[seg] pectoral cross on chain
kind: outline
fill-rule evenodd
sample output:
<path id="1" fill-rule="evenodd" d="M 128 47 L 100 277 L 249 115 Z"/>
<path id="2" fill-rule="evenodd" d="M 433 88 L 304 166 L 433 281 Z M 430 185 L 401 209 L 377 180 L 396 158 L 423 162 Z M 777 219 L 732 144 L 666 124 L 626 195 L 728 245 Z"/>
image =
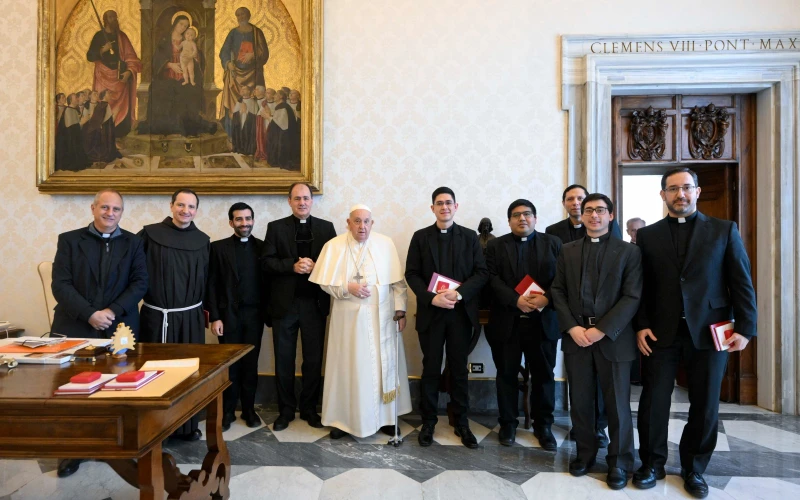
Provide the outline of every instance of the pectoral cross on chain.
<path id="1" fill-rule="evenodd" d="M 360 275 L 360 271 L 358 271 L 356 275 L 353 276 L 353 278 L 355 281 L 355 282 L 360 284 L 362 279 L 364 279 L 364 276 Z"/>

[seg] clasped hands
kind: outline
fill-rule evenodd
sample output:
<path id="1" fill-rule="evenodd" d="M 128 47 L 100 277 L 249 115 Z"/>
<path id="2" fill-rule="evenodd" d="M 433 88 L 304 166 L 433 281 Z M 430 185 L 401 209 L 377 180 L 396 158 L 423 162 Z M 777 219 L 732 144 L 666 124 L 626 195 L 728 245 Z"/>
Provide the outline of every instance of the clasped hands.
<path id="1" fill-rule="evenodd" d="M 458 292 L 454 289 L 443 289 L 438 291 L 431 303 L 434 306 L 439 307 L 445 309 L 454 309 L 454 308 L 458 301 Z"/>
<path id="2" fill-rule="evenodd" d="M 605 335 L 603 332 L 594 327 L 588 328 L 588 329 L 581 326 L 575 326 L 568 330 L 569 334 L 575 342 L 577 344 L 581 347 L 587 347 L 602 339 Z"/>
<path id="3" fill-rule="evenodd" d="M 112 324 L 115 319 L 115 313 L 109 308 L 105 308 L 107 309 L 99 310 L 92 314 L 88 321 L 91 326 L 96 330 L 104 330 L 109 328 Z"/>
<path id="4" fill-rule="evenodd" d="M 543 294 L 532 294 L 525 296 L 523 295 L 519 297 L 516 304 L 518 309 L 524 313 L 528 313 L 543 308 L 549 304 L 549 300 Z"/>
<path id="5" fill-rule="evenodd" d="M 652 349 L 646 340 L 649 338 L 656 342 L 657 340 L 651 329 L 643 329 L 638 331 L 637 332 L 637 344 L 640 351 L 644 356 L 648 356 L 652 353 Z M 738 333 L 734 332 L 730 337 L 723 342 L 723 345 L 729 345 L 728 352 L 742 351 L 750 341 L 747 338 Z"/>
<path id="6" fill-rule="evenodd" d="M 315 263 L 312 259 L 304 257 L 298 259 L 298 261 L 294 263 L 293 267 L 293 271 L 298 274 L 310 274 L 313 270 Z"/>
<path id="7" fill-rule="evenodd" d="M 361 298 L 366 298 L 370 297 L 369 284 L 362 284 L 354 282 L 349 282 L 347 285 L 347 289 L 348 293 L 356 297 Z"/>

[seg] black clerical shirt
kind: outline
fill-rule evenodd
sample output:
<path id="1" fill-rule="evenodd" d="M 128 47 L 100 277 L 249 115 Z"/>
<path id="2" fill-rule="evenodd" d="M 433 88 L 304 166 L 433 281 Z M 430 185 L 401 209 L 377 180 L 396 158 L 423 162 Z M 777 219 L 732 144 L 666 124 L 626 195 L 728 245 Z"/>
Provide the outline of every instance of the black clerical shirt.
<path id="1" fill-rule="evenodd" d="M 259 260 L 252 237 L 246 242 L 242 242 L 240 237 L 233 235 L 235 241 L 234 245 L 237 270 L 239 278 L 238 294 L 241 305 L 252 306 L 258 306 L 260 301 L 260 272 Z"/>
<path id="2" fill-rule="evenodd" d="M 297 247 L 297 254 L 299 258 L 311 258 L 312 250 L 313 235 L 311 226 L 312 222 L 310 218 L 306 219 L 304 223 L 298 218 L 293 216 L 295 227 L 295 240 Z M 297 281 L 295 289 L 295 296 L 311 298 L 315 297 L 318 286 L 308 281 L 309 274 L 296 274 Z"/>
<path id="3" fill-rule="evenodd" d="M 439 268 L 438 272 L 448 278 L 453 279 L 454 274 L 453 249 L 453 225 L 445 230 L 437 227 L 438 232 L 439 264 Z"/>
<path id="4" fill-rule="evenodd" d="M 568 219 L 568 226 L 570 238 L 569 242 L 571 242 L 583 238 L 586 234 L 586 230 L 584 224 L 578 224 L 578 227 L 576 228 L 574 223 L 573 223 L 572 219 Z"/>
<path id="5" fill-rule="evenodd" d="M 112 233 L 105 235 L 97 230 L 93 223 L 89 223 L 88 232 L 95 238 L 100 249 L 100 263 L 99 267 L 100 273 L 99 285 L 96 290 L 93 304 L 105 304 L 104 291 L 110 270 L 111 258 L 111 254 L 115 239 L 121 235 L 121 230 L 117 227 Z"/>
<path id="6" fill-rule="evenodd" d="M 584 239 L 582 245 L 581 299 L 583 307 L 583 316 L 595 316 L 595 308 L 594 308 L 602 262 L 607 248 L 607 242 L 611 235 L 610 232 L 596 238 L 592 238 L 587 235 Z"/>
<path id="7" fill-rule="evenodd" d="M 522 240 L 523 237 L 512 235 L 516 247 L 517 255 L 517 263 L 516 267 L 517 271 L 515 278 L 519 283 L 526 275 L 530 275 L 531 271 L 530 267 L 531 263 L 531 255 L 536 256 L 535 247 L 536 244 L 535 231 L 528 236 L 524 237 L 525 241 Z M 534 268 L 537 266 L 534 262 Z"/>
<path id="8" fill-rule="evenodd" d="M 688 217 L 683 218 L 685 222 L 680 222 L 680 218 L 675 218 L 671 216 L 667 216 L 673 245 L 681 271 L 684 265 L 689 242 L 693 232 L 698 211 L 696 211 Z"/>

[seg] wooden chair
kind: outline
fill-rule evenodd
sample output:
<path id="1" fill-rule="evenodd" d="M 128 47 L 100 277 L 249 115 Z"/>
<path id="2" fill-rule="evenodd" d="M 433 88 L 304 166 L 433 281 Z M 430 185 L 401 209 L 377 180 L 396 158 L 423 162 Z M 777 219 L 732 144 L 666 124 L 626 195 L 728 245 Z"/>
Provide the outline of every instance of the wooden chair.
<path id="1" fill-rule="evenodd" d="M 46 307 L 47 316 L 49 321 L 49 324 L 52 328 L 54 309 L 57 304 L 57 302 L 52 293 L 51 285 L 52 279 L 52 269 L 53 263 L 49 261 L 45 261 L 40 263 L 37 267 L 40 277 L 43 289 Z"/>

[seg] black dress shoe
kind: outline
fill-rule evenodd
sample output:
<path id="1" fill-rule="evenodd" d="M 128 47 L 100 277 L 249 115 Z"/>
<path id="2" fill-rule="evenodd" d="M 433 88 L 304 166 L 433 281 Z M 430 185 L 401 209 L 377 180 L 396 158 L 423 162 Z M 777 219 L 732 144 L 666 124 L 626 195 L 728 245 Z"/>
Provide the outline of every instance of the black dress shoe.
<path id="1" fill-rule="evenodd" d="M 595 465 L 596 461 L 594 458 L 587 462 L 579 458 L 571 462 L 569 466 L 569 473 L 575 477 L 580 477 L 586 475 L 589 471 L 591 467 Z"/>
<path id="2" fill-rule="evenodd" d="M 320 428 L 324 427 L 321 421 L 321 417 L 315 412 L 313 413 L 301 414 L 300 418 L 308 423 L 308 425 L 314 428 Z"/>
<path id="3" fill-rule="evenodd" d="M 709 492 L 708 486 L 701 474 L 693 472 L 687 472 L 683 469 L 682 476 L 684 480 L 684 489 L 691 495 L 696 498 L 705 498 L 708 496 Z"/>
<path id="4" fill-rule="evenodd" d="M 666 477 L 666 473 L 664 467 L 655 467 L 643 465 L 633 474 L 633 482 L 634 486 L 640 489 L 649 489 L 656 486 L 656 480 L 661 480 Z"/>
<path id="5" fill-rule="evenodd" d="M 609 439 L 604 429 L 597 429 L 596 434 L 597 448 L 606 448 L 609 443 Z"/>
<path id="6" fill-rule="evenodd" d="M 505 424 L 500 427 L 499 433 L 499 443 L 504 446 L 511 446 L 514 444 L 516 435 L 516 426 L 512 424 Z"/>
<path id="7" fill-rule="evenodd" d="M 236 420 L 236 418 L 235 414 L 231 413 L 225 413 L 227 414 L 223 414 L 222 420 L 222 424 L 221 422 L 223 432 L 229 430 L 231 426 L 232 422 Z"/>
<path id="8" fill-rule="evenodd" d="M 395 435 L 395 426 L 393 425 L 385 425 L 387 426 L 382 426 L 380 429 L 381 432 L 388 436 L 394 437 Z"/>
<path id="9" fill-rule="evenodd" d="M 606 482 L 610 489 L 615 490 L 620 490 L 624 488 L 627 484 L 628 479 L 626 471 L 618 467 L 614 467 L 610 468 L 607 477 Z"/>
<path id="10" fill-rule="evenodd" d="M 256 428 L 261 426 L 262 422 L 259 416 L 253 410 L 252 412 L 244 413 L 243 412 L 242 416 L 248 428 Z"/>
<path id="11" fill-rule="evenodd" d="M 475 449 L 478 448 L 478 443 L 476 438 L 468 426 L 456 426 L 454 430 L 455 435 L 461 438 L 461 441 L 464 446 L 471 449 Z"/>
<path id="12" fill-rule="evenodd" d="M 330 437 L 332 439 L 340 439 L 348 435 L 348 433 L 344 431 L 334 427 L 331 428 Z"/>
<path id="13" fill-rule="evenodd" d="M 540 446 L 545 450 L 550 451 L 557 451 L 557 442 L 550 428 L 543 426 L 544 427 L 535 428 L 533 433 L 539 442 Z"/>
<path id="14" fill-rule="evenodd" d="M 277 418 L 273 424 L 272 431 L 280 431 L 285 429 L 289 426 L 290 419 L 282 415 Z"/>
<path id="15" fill-rule="evenodd" d="M 179 433 L 173 434 L 173 437 L 180 440 L 190 442 L 199 440 L 202 436 L 202 431 L 199 429 L 195 429 L 194 431 L 187 433 Z"/>
<path id="16" fill-rule="evenodd" d="M 58 478 L 65 478 L 70 476 L 76 472 L 79 468 L 80 464 L 83 460 L 79 459 L 64 459 L 59 462 L 57 473 Z"/>
<path id="17" fill-rule="evenodd" d="M 422 428 L 419 433 L 418 438 L 418 442 L 422 447 L 426 447 L 431 446 L 433 440 L 433 436 L 435 428 L 435 424 L 423 424 Z"/>

